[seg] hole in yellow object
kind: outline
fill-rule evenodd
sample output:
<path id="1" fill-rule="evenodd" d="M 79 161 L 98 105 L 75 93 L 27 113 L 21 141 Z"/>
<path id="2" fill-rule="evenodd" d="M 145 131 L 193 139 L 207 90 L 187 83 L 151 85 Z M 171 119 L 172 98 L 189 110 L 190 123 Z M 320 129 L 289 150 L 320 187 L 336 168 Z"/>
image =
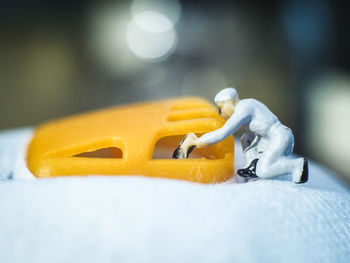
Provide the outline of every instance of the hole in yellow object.
<path id="1" fill-rule="evenodd" d="M 123 154 L 120 148 L 116 147 L 106 147 L 108 148 L 104 148 L 92 151 L 84 152 L 73 156 L 73 157 L 77 157 L 96 158 L 122 158 L 123 156 Z"/>
<path id="2" fill-rule="evenodd" d="M 177 135 L 164 137 L 160 139 L 156 142 L 153 154 L 152 159 L 171 159 L 174 151 L 179 145 L 182 140 L 185 136 L 185 134 L 181 135 Z M 211 160 L 216 159 L 220 159 L 224 158 L 225 153 L 219 151 L 219 144 L 218 144 L 205 148 L 194 148 L 188 159 L 207 159 Z M 201 136 L 198 133 L 197 136 Z"/>

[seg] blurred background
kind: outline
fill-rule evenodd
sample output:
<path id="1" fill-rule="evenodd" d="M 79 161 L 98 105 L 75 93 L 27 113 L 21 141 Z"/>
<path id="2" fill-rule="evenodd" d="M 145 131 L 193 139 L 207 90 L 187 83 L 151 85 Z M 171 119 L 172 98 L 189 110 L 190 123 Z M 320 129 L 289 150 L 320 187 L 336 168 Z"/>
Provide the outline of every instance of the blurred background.
<path id="1" fill-rule="evenodd" d="M 348 10 L 346 1 L 306 0 L 266 1 L 182 1 L 178 0 L 64 1 L 0 0 L 0 129 L 36 125 L 47 120 L 92 109 L 132 102 L 178 96 L 194 95 L 203 96 L 211 100 L 219 90 L 228 86 L 237 87 L 241 98 L 253 97 L 265 103 L 285 124 L 293 129 L 296 139 L 295 152 L 317 161 L 337 172 L 344 181 L 350 183 L 350 137 L 348 133 L 350 126 L 350 47 Z"/>

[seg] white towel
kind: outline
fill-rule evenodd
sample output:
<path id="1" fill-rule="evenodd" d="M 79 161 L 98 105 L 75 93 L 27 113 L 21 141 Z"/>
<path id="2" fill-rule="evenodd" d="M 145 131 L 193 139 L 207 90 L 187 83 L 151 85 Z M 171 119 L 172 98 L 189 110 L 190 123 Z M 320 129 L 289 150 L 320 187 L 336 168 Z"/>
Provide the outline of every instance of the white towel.
<path id="1" fill-rule="evenodd" d="M 350 192 L 335 180 L 330 172 L 311 162 L 310 167 L 310 180 L 307 184 L 297 185 L 282 178 L 274 180 L 258 180 L 239 184 L 233 179 L 226 183 L 214 185 L 205 185 L 181 181 L 131 176 L 119 177 L 96 176 L 84 177 L 72 177 L 36 180 L 27 169 L 24 161 L 26 146 L 32 135 L 32 130 L 28 128 L 0 133 L 0 194 L 0 262 L 350 262 Z M 242 163 L 242 153 L 238 150 L 236 163 L 238 167 Z"/>

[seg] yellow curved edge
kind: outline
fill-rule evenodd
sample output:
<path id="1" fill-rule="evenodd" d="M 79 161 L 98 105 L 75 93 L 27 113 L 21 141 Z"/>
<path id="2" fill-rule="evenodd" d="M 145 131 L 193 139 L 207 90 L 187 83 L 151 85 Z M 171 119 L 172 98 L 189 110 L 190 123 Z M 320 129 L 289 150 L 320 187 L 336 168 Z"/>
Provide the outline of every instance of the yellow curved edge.
<path id="1" fill-rule="evenodd" d="M 165 137 L 170 139 L 164 143 L 170 142 L 175 135 L 180 138 L 191 131 L 200 134 L 220 128 L 224 124 L 224 120 L 219 116 L 215 107 L 205 99 L 191 97 L 185 98 L 173 99 L 114 107 L 52 121 L 39 126 L 36 130 L 27 152 L 27 164 L 30 171 L 37 177 L 41 178 L 76 175 L 140 175 L 152 177 L 159 177 L 184 180 L 203 183 L 218 183 L 228 179 L 234 175 L 234 141 L 232 136 L 217 144 L 201 151 L 208 151 L 216 158 L 183 159 L 179 160 L 169 159 L 152 159 L 153 152 L 158 141 Z M 98 158 L 80 157 L 82 153 L 87 153 L 108 147 L 115 147 L 120 149 L 122 153 L 122 158 Z M 172 142 L 169 150 L 173 151 L 175 146 L 179 142 Z"/>

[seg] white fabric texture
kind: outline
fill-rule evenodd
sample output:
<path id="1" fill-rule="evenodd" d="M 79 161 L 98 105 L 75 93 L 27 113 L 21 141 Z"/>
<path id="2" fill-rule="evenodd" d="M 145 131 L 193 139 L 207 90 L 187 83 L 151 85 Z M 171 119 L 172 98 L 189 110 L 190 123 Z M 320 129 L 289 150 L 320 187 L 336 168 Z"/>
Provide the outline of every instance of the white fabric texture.
<path id="1" fill-rule="evenodd" d="M 302 185 L 297 185 L 281 177 L 274 180 L 257 180 L 239 184 L 234 178 L 225 184 L 205 185 L 181 181 L 131 176 L 122 176 L 110 177 L 104 176 L 72 177 L 52 179 L 35 179 L 27 169 L 24 160 L 26 146 L 32 135 L 32 129 L 28 129 L 0 132 L 0 262 L 350 262 L 350 195 L 348 190 L 335 180 L 330 172 L 315 164 L 310 163 L 310 181 Z M 241 151 L 237 148 L 236 169 L 243 163 Z"/>

